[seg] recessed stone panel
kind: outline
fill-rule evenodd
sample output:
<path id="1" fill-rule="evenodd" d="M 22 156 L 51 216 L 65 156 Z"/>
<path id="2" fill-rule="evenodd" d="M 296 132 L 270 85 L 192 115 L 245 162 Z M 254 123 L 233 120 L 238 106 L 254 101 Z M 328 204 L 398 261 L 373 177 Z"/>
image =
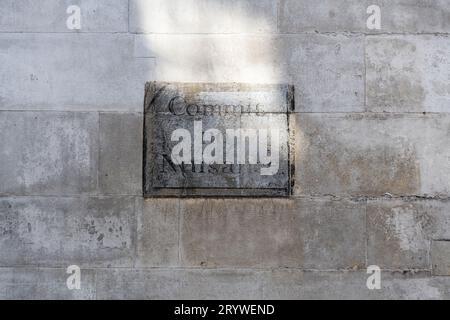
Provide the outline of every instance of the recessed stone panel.
<path id="1" fill-rule="evenodd" d="M 157 196 L 287 196 L 291 194 L 292 186 L 291 175 L 293 168 L 292 132 L 289 124 L 290 113 L 294 108 L 293 87 L 288 85 L 267 85 L 195 83 L 160 83 L 155 82 L 147 84 L 146 90 L 144 144 L 144 195 L 148 197 Z"/>

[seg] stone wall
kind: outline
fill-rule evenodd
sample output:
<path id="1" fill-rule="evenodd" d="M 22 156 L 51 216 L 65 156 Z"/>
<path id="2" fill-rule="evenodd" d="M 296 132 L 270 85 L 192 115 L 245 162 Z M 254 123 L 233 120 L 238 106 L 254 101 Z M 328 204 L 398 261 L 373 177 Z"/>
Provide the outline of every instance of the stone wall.
<path id="1" fill-rule="evenodd" d="M 54 298 L 58 299 L 159 298 L 195 299 L 212 298 L 252 299 L 349 298 L 378 299 L 450 298 L 450 7 L 448 0 L 226 0 L 0 0 L 0 298 Z M 142 199 L 142 147 L 144 87 L 149 80 L 167 81 L 285 83 L 296 85 L 296 186 L 290 199 Z M 382 19 L 381 30 L 369 30 L 366 25 L 368 5 L 380 5 Z M 378 265 L 382 270 L 380 291 L 366 288 L 368 265 Z M 68 5 L 81 7 L 81 30 L 69 30 L 66 25 Z M 81 267 L 81 290 L 69 290 L 66 285 L 68 265 Z"/>

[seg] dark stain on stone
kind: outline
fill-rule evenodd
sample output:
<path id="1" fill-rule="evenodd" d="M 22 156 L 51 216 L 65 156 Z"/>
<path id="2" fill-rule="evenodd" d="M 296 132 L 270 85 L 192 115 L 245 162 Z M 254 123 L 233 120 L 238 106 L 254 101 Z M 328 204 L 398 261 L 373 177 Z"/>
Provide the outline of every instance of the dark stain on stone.
<path id="1" fill-rule="evenodd" d="M 97 233 L 96 228 L 94 224 L 94 221 L 91 221 L 91 224 L 87 224 L 86 227 L 87 230 L 90 235 L 93 235 Z"/>
<path id="2" fill-rule="evenodd" d="M 19 214 L 16 212 L 6 212 L 6 214 L 4 214 L 0 215 L 0 235 L 6 236 L 10 236 L 17 235 L 19 231 Z"/>

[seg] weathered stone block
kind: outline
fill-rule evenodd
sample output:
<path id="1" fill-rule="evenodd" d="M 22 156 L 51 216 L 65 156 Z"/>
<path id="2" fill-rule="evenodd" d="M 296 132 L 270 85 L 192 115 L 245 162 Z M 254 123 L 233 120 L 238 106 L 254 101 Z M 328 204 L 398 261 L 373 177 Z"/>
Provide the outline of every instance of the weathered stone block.
<path id="1" fill-rule="evenodd" d="M 371 200 L 368 204 L 375 211 L 382 207 L 381 211 L 393 214 L 398 211 L 397 207 L 407 206 L 408 210 L 418 217 L 420 217 L 421 222 L 420 227 L 425 238 L 429 240 L 450 239 L 450 202 L 447 200 L 428 200 L 411 198 L 401 199 L 389 199 L 388 197 L 378 200 Z"/>
<path id="2" fill-rule="evenodd" d="M 390 269 L 429 269 L 430 265 L 429 256 L 430 241 L 426 231 L 433 222 L 432 218 L 425 212 L 416 207 L 414 202 L 398 201 L 382 203 L 369 201 L 367 208 L 368 236 L 368 264 Z"/>
<path id="3" fill-rule="evenodd" d="M 144 194 L 149 197 L 154 196 L 287 196 L 291 194 L 292 185 L 290 181 L 293 161 L 293 155 L 289 122 L 289 113 L 293 108 L 293 88 L 287 85 L 270 85 L 166 83 L 151 83 L 147 85 L 145 120 Z"/>
<path id="4" fill-rule="evenodd" d="M 428 272 L 413 272 L 402 273 L 396 272 L 386 275 L 385 271 L 383 276 L 382 272 L 382 286 L 383 290 L 376 292 L 377 299 L 385 299 L 422 300 L 448 300 L 450 297 L 450 293 L 448 289 L 450 285 L 450 278 L 446 277 L 431 277 Z"/>
<path id="5" fill-rule="evenodd" d="M 81 269 L 80 290 L 69 290 L 66 283 L 67 279 L 70 275 L 66 273 L 66 268 L 57 269 L 49 268 L 0 268 L 0 298 L 3 300 L 82 300 L 95 299 L 95 272 L 92 270 Z"/>
<path id="6" fill-rule="evenodd" d="M 142 195 L 142 178 L 143 120 L 142 114 L 108 113 L 100 113 L 100 140 L 99 173 L 99 180 L 100 192 L 104 194 L 137 195 Z"/>
<path id="7" fill-rule="evenodd" d="M 450 94 L 450 85 L 448 80 L 450 76 L 450 61 L 447 54 L 450 50 L 450 39 L 445 36 L 373 36 L 367 38 L 367 47 L 366 51 L 367 71 L 366 83 L 367 89 L 367 103 L 368 111 L 381 112 L 449 112 Z"/>
<path id="8" fill-rule="evenodd" d="M 355 272 L 351 271 L 341 272 L 306 272 L 299 270 L 274 270 L 271 272 L 266 272 L 262 275 L 263 279 L 263 299 L 319 299 L 346 300 L 350 299 L 355 300 L 369 300 L 374 299 L 378 300 L 393 299 L 447 299 L 449 295 L 448 290 L 449 280 L 444 278 L 431 278 L 428 273 L 408 273 L 381 271 L 381 290 L 369 290 L 366 285 L 367 280 L 370 275 L 363 272 Z"/>
<path id="9" fill-rule="evenodd" d="M 183 264 L 190 267 L 288 267 L 320 269 L 336 269 L 357 268 L 365 265 L 365 209 L 363 204 L 348 202 L 273 199 L 243 200 L 181 200 L 181 256 Z"/>
<path id="10" fill-rule="evenodd" d="M 364 110 L 364 44 L 362 36 L 328 35 L 290 35 L 281 37 L 277 60 L 280 66 L 280 72 L 296 87 L 296 111 L 301 112 L 359 112 Z"/>
<path id="11" fill-rule="evenodd" d="M 148 299 L 152 300 L 159 299 L 191 299 L 195 300 L 210 299 L 259 299 L 262 297 L 260 273 L 252 270 L 199 270 L 177 269 L 149 269 L 145 270 L 129 269 L 107 269 L 97 274 L 97 285 L 96 290 L 98 299 Z"/>
<path id="12" fill-rule="evenodd" d="M 240 300 L 246 300 L 251 298 L 258 299 L 262 299 L 262 288 L 261 273 L 256 270 L 251 270 L 247 269 L 243 270 L 238 269 L 224 270 L 188 270 L 181 274 L 183 280 L 180 288 L 181 298 L 186 299 L 202 300 L 211 299 L 225 299 L 228 297 Z"/>
<path id="13" fill-rule="evenodd" d="M 326 35 L 308 35 L 282 35 L 278 36 L 266 35 L 257 36 L 241 35 L 152 35 L 136 37 L 135 52 L 136 57 L 152 57 L 159 61 L 155 67 L 155 79 L 162 81 L 199 82 L 291 83 L 295 88 L 296 112 L 337 112 L 364 111 L 364 41 L 362 36 Z"/>
<path id="14" fill-rule="evenodd" d="M 134 59 L 133 54 L 134 36 L 126 34 L 97 33 L 73 34 L 53 33 L 49 34 L 29 33 L 0 34 L 0 55 L 2 59 L 0 66 L 0 110 L 55 110 L 84 111 L 127 111 L 142 112 L 145 82 L 152 77 L 153 59 Z"/>
<path id="15" fill-rule="evenodd" d="M 149 269 L 145 270 L 133 269 L 124 269 L 111 269 L 103 270 L 97 274 L 97 281 L 96 289 L 97 299 L 102 300 L 153 300 L 176 299 L 180 299 L 179 290 L 182 273 L 178 270 L 171 270 Z"/>
<path id="16" fill-rule="evenodd" d="M 302 114 L 296 116 L 296 177 L 294 194 L 311 195 L 379 195 L 389 193 L 395 195 L 450 195 L 450 182 L 447 178 L 450 174 L 450 167 L 448 163 L 450 155 L 449 136 L 450 117 L 443 115 L 362 115 Z"/>
<path id="17" fill-rule="evenodd" d="M 95 192 L 97 187 L 98 150 L 98 115 L 94 113 L 65 113 L 43 112 L 0 112 L 0 157 L 2 165 L 0 167 L 0 194 L 13 195 L 68 195 Z"/>
<path id="18" fill-rule="evenodd" d="M 366 27 L 366 8 L 363 1 L 342 0 L 338 2 L 331 0 L 325 0 L 318 3 L 312 0 L 281 0 L 280 5 L 279 28 L 281 32 L 293 33 L 300 32 L 312 32 L 316 31 L 321 32 L 359 31 L 364 31 Z"/>
<path id="19" fill-rule="evenodd" d="M 408 267 L 429 269 L 428 261 L 429 249 L 429 243 L 433 240 L 450 239 L 449 226 L 450 222 L 449 205 L 449 201 L 433 200 L 372 200 L 368 202 L 369 240 L 369 263 L 377 264 L 381 263 L 387 268 L 398 268 L 403 269 Z M 440 254 L 433 255 L 433 249 L 431 249 L 431 257 L 437 257 L 439 260 Z"/>
<path id="20" fill-rule="evenodd" d="M 213 299 L 238 299 L 242 300 L 269 299 L 359 299 L 448 299 L 449 295 L 448 289 L 450 277 L 436 277 L 432 278 L 426 273 L 406 273 L 382 271 L 381 276 L 381 290 L 369 290 L 365 284 L 369 275 L 364 272 L 347 271 L 343 272 L 314 272 L 291 269 L 275 270 L 224 269 L 220 270 L 178 269 L 149 269 L 145 270 L 127 269 L 98 270 L 96 291 L 98 299 L 188 299 L 192 300 Z"/>
<path id="21" fill-rule="evenodd" d="M 433 275 L 440 276 L 450 276 L 450 240 L 445 241 L 432 241 L 431 248 L 431 255 Z"/>
<path id="22" fill-rule="evenodd" d="M 134 199 L 122 197 L 114 198 L 37 198 L 24 197 L 20 198 L 3 198 L 0 202 L 0 261 L 0 266 L 28 266 L 65 267 L 74 264 L 84 267 L 117 266 L 131 266 L 134 255 L 135 239 L 135 230 Z"/>
<path id="23" fill-rule="evenodd" d="M 380 2 L 382 25 L 381 30 L 372 30 L 373 33 L 378 32 L 407 33 L 448 33 L 450 30 L 450 3 L 445 0 L 433 0 L 429 1 L 415 0 L 406 2 L 402 0 L 383 0 Z M 366 8 L 370 5 L 375 4 L 372 0 L 366 0 Z M 367 13 L 366 17 L 370 16 Z"/>
<path id="24" fill-rule="evenodd" d="M 107 32 L 128 32 L 128 0 L 98 0 L 94 1 L 86 0 L 80 0 L 76 1 L 68 0 L 42 0 L 38 1 L 30 0 L 2 0 L 2 14 L 0 18 L 0 32 Z M 66 22 L 71 15 L 66 13 L 70 5 L 77 5 L 81 10 L 81 29 L 77 30 L 69 30 L 66 25 Z"/>
<path id="25" fill-rule="evenodd" d="M 416 205 L 420 210 L 424 212 L 430 217 L 431 223 L 426 226 L 426 232 L 430 239 L 436 240 L 443 239 L 450 240 L 450 201 L 432 200 L 427 201 L 421 201 Z"/>
<path id="26" fill-rule="evenodd" d="M 161 0 L 130 0 L 130 31 L 140 33 L 265 33 L 276 32 L 277 26 L 277 1 L 269 0 L 220 0 L 216 1 L 200 0 L 173 0 L 169 1 Z"/>
<path id="27" fill-rule="evenodd" d="M 281 32 L 293 33 L 298 32 L 353 32 L 376 33 L 382 32 L 387 33 L 448 33 L 450 29 L 450 6 L 447 0 L 417 1 L 387 0 L 362 0 L 358 1 L 352 0 L 323 0 L 319 2 L 312 0 L 281 0 L 280 7 L 279 28 Z M 370 15 L 366 13 L 369 5 L 378 5 L 381 10 L 381 30 L 371 30 L 367 28 L 366 22 Z"/>
<path id="28" fill-rule="evenodd" d="M 367 299 L 369 292 L 366 286 L 366 282 L 365 275 L 361 272 L 307 272 L 296 269 L 280 269 L 264 273 L 263 290 L 263 299 L 291 299 L 295 300 L 314 299 Z"/>
<path id="29" fill-rule="evenodd" d="M 140 208 L 137 213 L 138 219 L 137 230 L 137 256 L 136 263 L 137 267 L 175 266 L 179 266 L 179 201 L 174 199 L 153 199 L 143 200 L 139 199 L 138 201 Z"/>

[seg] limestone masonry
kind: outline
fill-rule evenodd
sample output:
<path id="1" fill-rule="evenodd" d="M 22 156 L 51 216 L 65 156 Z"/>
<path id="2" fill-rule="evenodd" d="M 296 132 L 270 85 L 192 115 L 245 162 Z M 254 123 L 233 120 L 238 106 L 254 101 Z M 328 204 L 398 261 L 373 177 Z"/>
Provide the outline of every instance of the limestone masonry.
<path id="1" fill-rule="evenodd" d="M 450 299 L 450 0 L 0 0 L 0 299 L 8 299 L 346 299 Z M 79 290 L 67 285 L 69 266 L 79 267 L 81 276 Z M 368 266 L 380 269 L 380 290 L 369 279 Z"/>

